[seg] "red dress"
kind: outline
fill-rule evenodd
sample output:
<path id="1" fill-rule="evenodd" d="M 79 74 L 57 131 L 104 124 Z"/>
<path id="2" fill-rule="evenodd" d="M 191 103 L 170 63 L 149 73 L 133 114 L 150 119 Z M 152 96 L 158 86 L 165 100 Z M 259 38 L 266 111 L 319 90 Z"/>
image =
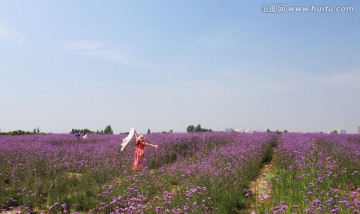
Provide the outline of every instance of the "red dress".
<path id="1" fill-rule="evenodd" d="M 137 140 L 136 143 L 135 157 L 134 164 L 132 170 L 138 170 L 139 166 L 142 164 L 143 164 L 145 156 L 144 149 L 146 142 L 144 141 Z"/>

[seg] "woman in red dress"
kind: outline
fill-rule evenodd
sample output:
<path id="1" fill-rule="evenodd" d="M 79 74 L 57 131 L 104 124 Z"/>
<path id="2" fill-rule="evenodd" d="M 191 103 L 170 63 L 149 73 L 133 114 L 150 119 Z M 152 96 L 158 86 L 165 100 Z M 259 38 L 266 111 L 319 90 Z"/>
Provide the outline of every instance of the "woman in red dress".
<path id="1" fill-rule="evenodd" d="M 135 156 L 134 165 L 132 169 L 133 170 L 138 170 L 140 165 L 142 165 L 144 161 L 145 156 L 144 149 L 145 146 L 151 146 L 155 148 L 158 148 L 158 145 L 148 144 L 150 143 L 145 142 L 145 139 L 143 135 L 137 135 L 136 130 L 135 132 L 136 145 Z"/>

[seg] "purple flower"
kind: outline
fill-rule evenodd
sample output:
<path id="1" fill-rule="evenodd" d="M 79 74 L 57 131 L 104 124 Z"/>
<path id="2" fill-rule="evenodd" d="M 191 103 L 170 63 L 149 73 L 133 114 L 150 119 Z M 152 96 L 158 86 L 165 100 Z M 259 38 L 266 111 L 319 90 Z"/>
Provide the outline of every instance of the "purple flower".
<path id="1" fill-rule="evenodd" d="M 284 211 L 288 210 L 288 206 L 286 205 L 281 205 L 280 211 L 282 212 L 286 212 Z"/>

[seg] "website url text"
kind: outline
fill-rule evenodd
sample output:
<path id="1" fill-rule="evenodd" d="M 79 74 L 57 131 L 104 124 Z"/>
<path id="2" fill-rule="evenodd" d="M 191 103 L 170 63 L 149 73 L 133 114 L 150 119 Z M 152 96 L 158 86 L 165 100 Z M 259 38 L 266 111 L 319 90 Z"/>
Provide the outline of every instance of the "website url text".
<path id="1" fill-rule="evenodd" d="M 283 13 L 287 12 L 304 13 L 351 13 L 355 11 L 354 6 L 331 6 L 327 5 L 315 6 L 316 5 L 308 6 L 288 6 L 281 4 L 265 4 L 267 5 L 262 5 L 261 9 L 263 13 Z"/>

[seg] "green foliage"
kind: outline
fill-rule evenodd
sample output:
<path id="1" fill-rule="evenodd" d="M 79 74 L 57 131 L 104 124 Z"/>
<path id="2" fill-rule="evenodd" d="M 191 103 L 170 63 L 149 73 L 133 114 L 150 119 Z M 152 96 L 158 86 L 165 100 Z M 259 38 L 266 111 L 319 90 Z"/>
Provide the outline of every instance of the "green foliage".
<path id="1" fill-rule="evenodd" d="M 209 129 L 202 128 L 200 124 L 199 124 L 195 127 L 194 125 L 190 125 L 187 127 L 187 131 L 188 133 L 195 132 L 213 132 L 211 131 L 213 130 Z"/>
<path id="2" fill-rule="evenodd" d="M 166 133 L 173 133 L 173 130 L 168 130 L 170 131 L 164 131 L 160 132 L 165 134 Z"/>
<path id="3" fill-rule="evenodd" d="M 42 132 L 41 133 L 39 128 L 37 128 L 36 130 L 35 128 L 32 132 L 28 131 L 21 130 L 17 130 L 6 132 L 0 132 L 0 135 L 27 135 L 42 134 L 46 134 Z"/>
<path id="4" fill-rule="evenodd" d="M 202 129 L 200 124 L 198 124 L 195 129 L 194 131 L 197 132 L 201 132 Z"/>
<path id="5" fill-rule="evenodd" d="M 282 132 L 278 130 L 274 131 L 276 134 L 282 134 Z M 268 133 L 272 133 L 274 132 L 269 129 L 267 129 L 266 132 Z M 285 129 L 284 132 L 285 133 L 289 132 Z"/>
<path id="6" fill-rule="evenodd" d="M 70 133 L 70 134 L 74 134 L 79 132 L 82 133 L 89 133 L 104 134 L 113 134 L 113 131 L 110 125 L 107 126 L 106 126 L 105 130 L 100 130 L 102 131 L 96 130 L 96 132 L 94 131 L 92 131 L 86 128 L 84 129 L 72 129 Z M 127 133 L 128 135 L 128 132 L 125 132 L 126 135 Z M 122 134 L 124 134 L 125 133 L 121 133 Z"/>
<path id="7" fill-rule="evenodd" d="M 104 134 L 113 134 L 113 131 L 110 125 L 106 126 L 105 131 L 104 129 Z"/>
<path id="8" fill-rule="evenodd" d="M 193 125 L 189 125 L 187 128 L 187 132 L 189 133 L 190 132 L 194 132 L 195 128 Z"/>
<path id="9" fill-rule="evenodd" d="M 83 133 L 95 133 L 95 132 L 90 130 L 86 128 L 84 129 L 72 129 L 70 133 L 70 134 L 74 134 L 78 132 Z"/>

